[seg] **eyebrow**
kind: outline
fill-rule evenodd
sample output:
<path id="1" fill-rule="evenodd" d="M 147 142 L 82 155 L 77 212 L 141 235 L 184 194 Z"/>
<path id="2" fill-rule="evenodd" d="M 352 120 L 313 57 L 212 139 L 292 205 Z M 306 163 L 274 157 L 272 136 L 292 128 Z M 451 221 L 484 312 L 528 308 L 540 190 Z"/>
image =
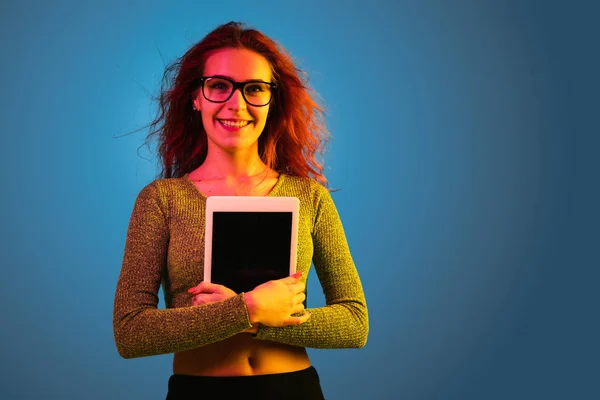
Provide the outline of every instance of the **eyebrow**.
<path id="1" fill-rule="evenodd" d="M 236 82 L 238 82 L 236 80 L 229 76 L 223 75 L 209 75 L 205 77 L 215 78 L 219 78 L 226 79 Z M 256 82 L 271 83 L 273 83 L 266 80 L 258 79 L 250 79 L 248 80 L 240 81 L 240 83 Z"/>

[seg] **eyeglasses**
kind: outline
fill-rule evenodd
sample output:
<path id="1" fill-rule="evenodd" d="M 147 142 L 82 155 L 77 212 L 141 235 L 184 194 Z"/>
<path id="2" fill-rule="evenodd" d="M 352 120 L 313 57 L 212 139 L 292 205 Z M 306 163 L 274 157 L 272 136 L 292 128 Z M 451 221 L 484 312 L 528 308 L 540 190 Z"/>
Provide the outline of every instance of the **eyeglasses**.
<path id="1" fill-rule="evenodd" d="M 202 92 L 205 99 L 214 103 L 223 103 L 229 100 L 233 94 L 235 90 L 239 88 L 245 101 L 252 106 L 260 107 L 268 105 L 271 101 L 273 92 L 276 88 L 276 84 L 258 80 L 254 80 L 242 82 L 236 82 L 227 78 L 218 76 L 212 76 L 208 77 L 201 77 L 200 80 L 202 87 Z"/>

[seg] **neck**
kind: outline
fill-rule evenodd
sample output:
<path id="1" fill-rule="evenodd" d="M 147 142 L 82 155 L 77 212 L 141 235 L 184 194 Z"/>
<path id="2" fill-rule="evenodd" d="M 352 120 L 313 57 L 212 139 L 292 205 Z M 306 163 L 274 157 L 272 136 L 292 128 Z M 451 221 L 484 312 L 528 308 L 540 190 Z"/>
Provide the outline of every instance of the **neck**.
<path id="1" fill-rule="evenodd" d="M 209 150 L 203 164 L 198 168 L 197 172 L 200 172 L 204 179 L 242 179 L 261 174 L 267 170 L 268 168 L 259 157 L 257 148 L 234 152 L 226 152 L 219 149 L 211 149 L 209 145 Z"/>

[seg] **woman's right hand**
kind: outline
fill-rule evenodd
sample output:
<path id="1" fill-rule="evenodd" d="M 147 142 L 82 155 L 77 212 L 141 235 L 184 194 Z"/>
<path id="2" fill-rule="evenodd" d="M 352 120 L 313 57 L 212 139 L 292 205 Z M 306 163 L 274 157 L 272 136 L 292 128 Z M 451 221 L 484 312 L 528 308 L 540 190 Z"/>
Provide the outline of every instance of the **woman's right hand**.
<path id="1" fill-rule="evenodd" d="M 292 314 L 298 314 L 305 311 L 303 303 L 306 297 L 305 292 L 305 284 L 300 280 L 302 272 L 297 273 L 282 279 L 269 281 L 258 286 L 251 291 L 244 294 L 244 296 L 252 324 L 259 323 L 263 325 L 274 327 L 281 327 L 291 325 L 298 325 L 307 321 L 310 317 L 310 312 L 305 312 L 300 316 L 292 316 Z"/>

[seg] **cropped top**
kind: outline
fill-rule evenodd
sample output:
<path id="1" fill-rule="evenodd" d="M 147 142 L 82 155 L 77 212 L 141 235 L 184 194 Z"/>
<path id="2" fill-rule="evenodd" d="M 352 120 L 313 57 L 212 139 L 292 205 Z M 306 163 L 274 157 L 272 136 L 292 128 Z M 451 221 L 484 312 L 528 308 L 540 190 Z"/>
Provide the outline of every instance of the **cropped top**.
<path id="1" fill-rule="evenodd" d="M 128 228 L 123 260 L 114 299 L 113 318 L 114 337 L 119 354 L 125 358 L 130 358 L 186 351 L 226 339 L 252 327 L 242 293 L 223 301 L 192 306 L 192 296 L 186 291 L 202 281 L 204 265 L 204 239 L 206 198 L 187 175 L 180 178 L 157 179 L 142 189 L 135 202 Z M 339 215 L 328 190 L 313 179 L 280 174 L 279 179 L 268 196 L 290 196 L 298 198 L 300 205 L 297 252 L 297 271 L 303 271 L 302 279 L 306 281 L 310 267 L 314 266 L 324 294 L 326 306 L 308 309 L 312 317 L 303 324 L 278 328 L 260 325 L 255 338 L 304 347 L 321 348 L 347 348 L 365 346 L 368 333 L 368 313 L 362 286 L 350 252 Z M 161 283 L 163 288 L 165 308 L 158 308 L 158 294 Z"/>

